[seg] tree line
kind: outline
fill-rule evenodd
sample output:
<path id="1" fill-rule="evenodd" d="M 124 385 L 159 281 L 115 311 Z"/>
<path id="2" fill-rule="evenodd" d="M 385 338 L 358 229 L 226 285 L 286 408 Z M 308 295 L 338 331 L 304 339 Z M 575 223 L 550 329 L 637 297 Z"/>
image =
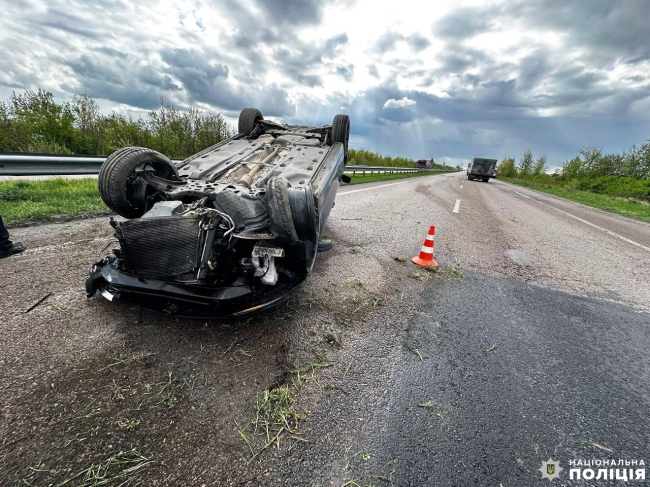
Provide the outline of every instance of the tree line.
<path id="1" fill-rule="evenodd" d="M 61 154 L 80 154 L 105 156 L 120 148 L 127 146 L 139 146 L 154 149 L 173 159 L 183 159 L 231 136 L 235 132 L 221 115 L 209 113 L 193 107 L 181 111 L 172 105 L 162 103 L 158 110 L 152 110 L 135 120 L 131 117 L 114 111 L 108 114 L 102 114 L 96 101 L 90 95 L 76 95 L 70 102 L 56 103 L 52 93 L 40 89 L 19 94 L 13 94 L 8 101 L 0 102 L 0 151 L 10 151 Z"/>
<path id="2" fill-rule="evenodd" d="M 504 158 L 498 166 L 500 176 L 534 181 L 555 186 L 560 186 L 627 198 L 650 201 L 650 139 L 638 147 L 634 146 L 630 150 L 619 153 L 606 153 L 599 149 L 591 147 L 580 150 L 578 155 L 566 161 L 552 174 L 547 174 L 547 157 L 543 155 L 535 158 L 530 150 L 525 152 L 518 163 L 511 157 Z"/>
<path id="3" fill-rule="evenodd" d="M 628 151 L 621 153 L 603 153 L 602 149 L 593 148 L 583 148 L 577 156 L 565 162 L 551 176 L 566 180 L 602 177 L 603 176 L 628 177 L 643 180 L 650 179 L 650 139 L 639 147 L 634 146 Z M 502 160 L 499 166 L 499 172 L 506 177 L 517 177 L 525 179 L 533 178 L 547 175 L 547 157 L 542 155 L 535 159 L 529 149 L 523 155 L 517 165 L 514 158 L 507 157 Z"/>
<path id="4" fill-rule="evenodd" d="M 135 120 L 131 117 L 114 111 L 108 114 L 102 114 L 96 101 L 90 95 L 77 95 L 69 102 L 57 103 L 51 92 L 39 89 L 21 94 L 13 94 L 8 101 L 0 102 L 0 151 L 8 151 L 59 154 L 78 154 L 106 156 L 120 148 L 128 146 L 139 146 L 154 149 L 173 159 L 183 159 L 234 135 L 235 131 L 220 114 L 212 114 L 193 107 L 183 110 L 162 102 L 158 110 L 152 110 Z M 390 158 L 365 150 L 349 150 L 349 164 L 397 167 L 416 167 L 417 161 L 401 157 Z M 442 165 L 433 163 L 432 167 L 446 168 Z"/>
<path id="5" fill-rule="evenodd" d="M 348 160 L 348 165 L 362 165 L 375 166 L 398 167 L 417 167 L 417 161 L 402 157 L 393 157 L 385 156 L 363 149 L 349 149 Z M 444 169 L 450 170 L 451 167 L 435 163 L 432 158 L 431 168 Z"/>

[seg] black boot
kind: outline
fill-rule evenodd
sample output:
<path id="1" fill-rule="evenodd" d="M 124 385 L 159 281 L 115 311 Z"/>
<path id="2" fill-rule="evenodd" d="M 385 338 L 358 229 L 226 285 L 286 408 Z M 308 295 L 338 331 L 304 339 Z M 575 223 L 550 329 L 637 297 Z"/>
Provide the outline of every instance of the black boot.
<path id="1" fill-rule="evenodd" d="M 4 250 L 0 250 L 0 259 L 3 258 L 8 257 L 12 255 L 20 253 L 24 251 L 25 251 L 25 247 L 22 243 L 18 242 L 16 243 L 12 243 L 9 248 L 8 248 Z"/>

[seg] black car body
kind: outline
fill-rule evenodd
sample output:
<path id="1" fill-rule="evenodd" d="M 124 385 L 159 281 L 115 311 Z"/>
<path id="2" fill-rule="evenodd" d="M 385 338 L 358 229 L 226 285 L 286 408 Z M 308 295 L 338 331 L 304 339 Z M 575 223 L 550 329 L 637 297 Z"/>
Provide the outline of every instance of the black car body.
<path id="1" fill-rule="evenodd" d="M 148 149 L 130 147 L 115 152 L 103 164 L 99 177 L 99 191 L 105 203 L 127 221 L 110 220 L 120 245 L 108 256 L 93 266 L 85 287 L 89 298 L 99 291 L 110 300 L 125 300 L 153 310 L 186 316 L 209 317 L 229 317 L 254 312 L 282 302 L 309 275 L 319 248 L 319 240 L 334 202 L 347 159 L 349 117 L 337 114 L 332 124 L 319 127 L 289 126 L 265 120 L 259 110 L 248 107 L 240 113 L 238 135 L 206 149 L 175 165 L 163 155 Z"/>

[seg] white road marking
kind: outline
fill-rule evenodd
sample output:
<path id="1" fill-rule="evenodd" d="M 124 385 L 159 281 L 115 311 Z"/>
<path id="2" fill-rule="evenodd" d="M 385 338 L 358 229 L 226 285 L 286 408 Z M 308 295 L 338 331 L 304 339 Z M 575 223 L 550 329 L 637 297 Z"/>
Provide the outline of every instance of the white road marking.
<path id="1" fill-rule="evenodd" d="M 583 219 L 569 213 L 563 210 L 557 208 L 549 204 L 543 202 L 539 200 L 518 192 L 514 191 L 516 193 L 528 199 L 532 199 L 538 203 L 548 207 L 563 214 L 589 226 L 610 235 L 620 239 L 628 243 L 644 250 L 650 253 L 650 248 L 642 244 L 627 238 L 621 235 Z"/>
<path id="2" fill-rule="evenodd" d="M 388 187 L 390 186 L 408 183 L 411 182 L 416 182 L 413 180 L 422 179 L 420 178 L 413 178 L 408 180 L 395 183 L 385 184 L 359 189 L 342 192 L 338 192 L 337 196 L 348 194 L 375 189 Z M 433 175 L 431 176 L 425 176 L 421 178 L 423 179 L 427 177 L 437 176 Z"/>
<path id="3" fill-rule="evenodd" d="M 540 201 L 536 199 L 537 202 L 549 207 L 565 215 L 575 219 L 583 223 L 607 234 L 618 238 L 626 242 L 644 250 L 650 253 L 650 248 L 644 245 L 611 231 L 578 217 L 571 214 L 565 211 L 559 209 L 553 206 Z"/>
<path id="4" fill-rule="evenodd" d="M 460 204 L 461 200 L 460 199 L 456 199 L 455 204 L 453 209 L 453 213 L 459 213 L 460 208 Z"/>

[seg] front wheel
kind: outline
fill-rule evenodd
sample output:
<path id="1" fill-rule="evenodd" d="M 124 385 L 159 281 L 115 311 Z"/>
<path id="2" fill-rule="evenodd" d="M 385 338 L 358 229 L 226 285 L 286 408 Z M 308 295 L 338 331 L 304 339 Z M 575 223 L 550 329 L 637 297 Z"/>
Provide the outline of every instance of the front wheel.
<path id="1" fill-rule="evenodd" d="M 155 195 L 138 173 L 147 170 L 152 171 L 156 176 L 166 179 L 179 179 L 177 168 L 167 157 L 156 151 L 140 147 L 126 147 L 111 154 L 102 165 L 98 178 L 98 187 L 101 198 L 108 207 L 116 213 L 128 219 L 138 218 L 146 212 L 151 201 L 157 199 Z"/>
<path id="2" fill-rule="evenodd" d="M 244 108 L 240 113 L 238 121 L 238 134 L 244 134 L 249 135 L 255 128 L 258 123 L 264 119 L 261 111 L 255 108 Z"/>

